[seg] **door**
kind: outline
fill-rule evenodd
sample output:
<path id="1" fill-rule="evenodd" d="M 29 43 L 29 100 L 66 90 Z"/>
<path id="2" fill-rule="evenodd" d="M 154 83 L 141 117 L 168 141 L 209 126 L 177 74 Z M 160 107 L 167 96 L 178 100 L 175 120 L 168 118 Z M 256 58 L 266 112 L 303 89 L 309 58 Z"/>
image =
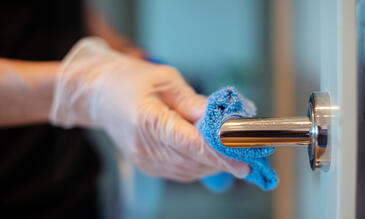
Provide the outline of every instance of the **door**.
<path id="1" fill-rule="evenodd" d="M 324 0 L 319 2 L 319 29 L 320 55 L 319 74 L 311 76 L 307 83 L 311 81 L 320 81 L 320 91 L 325 91 L 329 93 L 331 100 L 333 116 L 331 120 L 331 127 L 329 133 L 329 138 L 331 165 L 328 172 L 313 172 L 308 168 L 302 168 L 304 164 L 302 159 L 299 159 L 297 176 L 300 180 L 297 179 L 297 193 L 295 209 L 296 209 L 296 218 L 356 218 L 356 194 L 357 148 L 358 143 L 357 138 L 357 129 L 358 115 L 357 108 L 358 104 L 357 75 L 357 57 L 356 53 L 357 49 L 356 36 L 356 0 Z"/>
<path id="2" fill-rule="evenodd" d="M 356 169 L 357 131 L 357 77 L 356 54 L 356 0 L 340 0 L 338 1 L 321 1 L 322 34 L 321 39 L 322 46 L 321 63 L 321 90 L 330 92 L 334 115 L 332 129 L 330 136 L 330 144 L 332 145 L 331 158 L 331 168 L 328 173 L 321 173 L 319 185 L 321 192 L 321 201 L 323 212 L 320 208 L 321 218 L 355 218 Z"/>

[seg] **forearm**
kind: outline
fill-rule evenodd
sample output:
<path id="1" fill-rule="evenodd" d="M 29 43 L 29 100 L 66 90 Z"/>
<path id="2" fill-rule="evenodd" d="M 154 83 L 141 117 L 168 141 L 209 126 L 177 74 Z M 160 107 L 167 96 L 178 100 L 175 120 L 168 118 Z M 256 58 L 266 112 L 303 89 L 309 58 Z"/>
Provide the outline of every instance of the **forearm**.
<path id="1" fill-rule="evenodd" d="M 59 66 L 59 62 L 36 62 L 2 59 L 0 57 L 0 127 L 22 125 L 48 122 L 48 119 L 53 97 L 54 84 Z"/>

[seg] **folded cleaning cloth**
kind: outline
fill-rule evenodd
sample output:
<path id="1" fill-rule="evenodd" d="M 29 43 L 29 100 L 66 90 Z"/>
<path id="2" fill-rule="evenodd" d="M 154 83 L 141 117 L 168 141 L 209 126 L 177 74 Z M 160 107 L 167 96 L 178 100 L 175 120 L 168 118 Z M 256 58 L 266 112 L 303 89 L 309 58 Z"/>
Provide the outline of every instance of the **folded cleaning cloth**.
<path id="1" fill-rule="evenodd" d="M 278 183 L 278 179 L 276 173 L 270 165 L 267 157 L 274 152 L 274 148 L 232 148 L 226 147 L 219 141 L 219 129 L 223 122 L 229 119 L 251 117 L 256 114 L 256 108 L 252 102 L 242 97 L 234 87 L 226 87 L 216 92 L 209 96 L 205 116 L 196 124 L 201 134 L 209 145 L 223 155 L 236 160 L 241 161 L 247 164 L 251 167 L 251 171 L 244 179 L 249 182 L 255 184 L 265 191 L 274 189 Z M 234 183 L 234 177 L 227 173 L 219 173 L 219 174 L 203 178 L 201 181 L 207 188 L 214 192 L 223 192 L 229 190 Z"/>

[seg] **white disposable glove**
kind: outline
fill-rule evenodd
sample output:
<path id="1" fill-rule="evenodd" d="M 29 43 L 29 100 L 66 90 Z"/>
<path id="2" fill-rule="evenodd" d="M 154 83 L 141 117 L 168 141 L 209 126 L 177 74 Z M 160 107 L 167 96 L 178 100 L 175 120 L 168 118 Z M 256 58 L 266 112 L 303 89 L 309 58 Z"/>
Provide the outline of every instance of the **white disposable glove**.
<path id="1" fill-rule="evenodd" d="M 100 39 L 94 38 L 85 38 L 75 45 L 63 61 L 60 70 L 56 83 L 53 104 L 50 117 L 53 124 L 65 127 L 83 126 L 101 128 L 107 132 L 124 155 L 140 168 L 144 172 L 150 175 L 163 177 L 179 181 L 192 181 L 205 175 L 223 171 L 229 172 L 238 177 L 242 178 L 250 171 L 247 165 L 222 156 L 204 142 L 194 124 L 203 115 L 206 104 L 206 98 L 196 94 L 175 69 L 167 66 L 153 64 L 124 55 L 110 49 L 106 43 Z"/>

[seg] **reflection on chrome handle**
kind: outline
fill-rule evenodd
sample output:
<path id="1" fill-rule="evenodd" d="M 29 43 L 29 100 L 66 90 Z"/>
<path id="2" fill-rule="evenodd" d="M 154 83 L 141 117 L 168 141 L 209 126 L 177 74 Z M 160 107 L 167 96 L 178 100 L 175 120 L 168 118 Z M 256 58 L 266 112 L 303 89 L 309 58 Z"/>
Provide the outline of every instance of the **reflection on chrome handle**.
<path id="1" fill-rule="evenodd" d="M 330 154 L 328 142 L 328 133 L 330 121 L 333 114 L 328 93 L 322 92 L 314 92 L 310 97 L 308 108 L 308 117 L 268 118 L 253 118 L 231 119 L 224 122 L 220 128 L 219 136 L 222 144 L 227 147 L 236 148 L 265 147 L 297 147 L 308 146 L 308 151 L 310 163 L 313 170 L 321 170 L 328 171 L 330 164 Z"/>
<path id="2" fill-rule="evenodd" d="M 244 119 L 236 119 L 228 120 L 220 127 L 220 139 L 223 145 L 230 147 L 277 147 L 286 146 L 295 147 L 306 146 L 310 144 L 312 136 L 311 132 L 312 126 L 312 122 L 306 117 L 295 117 L 293 118 L 268 118 L 258 119 L 254 118 Z"/>

